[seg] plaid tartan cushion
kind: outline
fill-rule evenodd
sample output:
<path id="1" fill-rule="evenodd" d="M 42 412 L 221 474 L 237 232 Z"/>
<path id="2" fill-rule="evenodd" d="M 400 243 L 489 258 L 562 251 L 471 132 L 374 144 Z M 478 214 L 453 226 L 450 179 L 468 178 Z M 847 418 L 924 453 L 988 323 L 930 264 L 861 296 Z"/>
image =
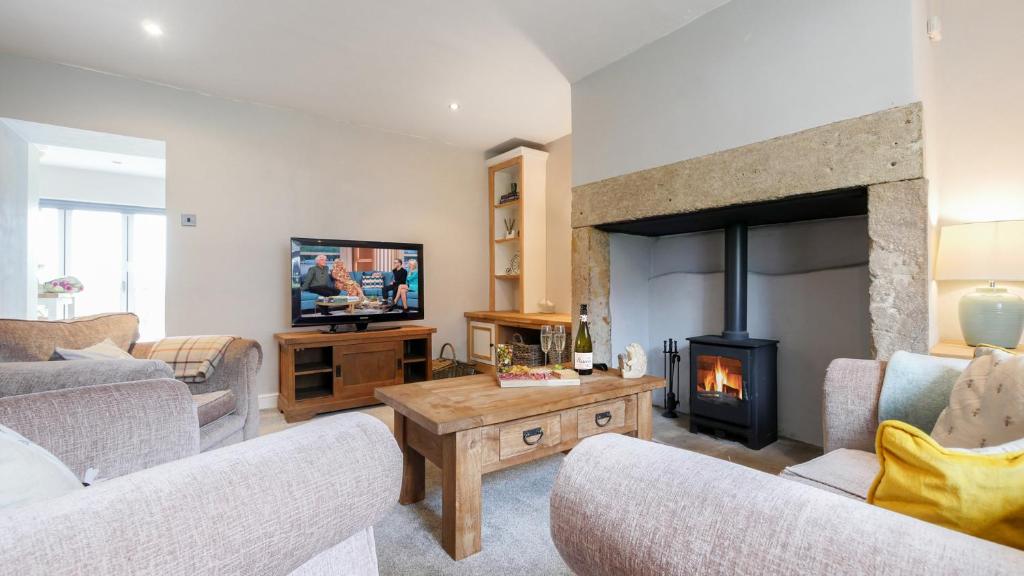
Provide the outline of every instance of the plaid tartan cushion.
<path id="1" fill-rule="evenodd" d="M 163 339 L 153 346 L 148 357 L 164 361 L 172 367 L 176 379 L 186 383 L 201 383 L 212 377 L 216 367 L 224 356 L 226 349 L 238 336 L 207 335 L 205 336 L 171 337 Z"/>

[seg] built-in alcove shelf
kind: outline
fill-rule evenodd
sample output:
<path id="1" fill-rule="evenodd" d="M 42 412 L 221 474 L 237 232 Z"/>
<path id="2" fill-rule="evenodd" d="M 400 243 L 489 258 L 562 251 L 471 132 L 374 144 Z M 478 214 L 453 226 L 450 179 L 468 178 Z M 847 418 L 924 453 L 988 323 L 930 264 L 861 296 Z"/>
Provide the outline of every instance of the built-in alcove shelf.
<path id="1" fill-rule="evenodd" d="M 536 312 L 545 296 L 546 282 L 546 152 L 520 147 L 488 159 L 488 196 L 490 231 L 490 310 L 514 310 L 520 312 Z M 507 220 L 511 226 L 513 237 L 508 237 Z"/>

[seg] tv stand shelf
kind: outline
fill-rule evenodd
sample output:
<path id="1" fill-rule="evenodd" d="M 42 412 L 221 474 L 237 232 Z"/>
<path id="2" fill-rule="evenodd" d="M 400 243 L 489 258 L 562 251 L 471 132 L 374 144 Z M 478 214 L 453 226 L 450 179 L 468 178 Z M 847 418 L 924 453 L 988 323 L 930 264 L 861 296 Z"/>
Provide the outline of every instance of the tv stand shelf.
<path id="1" fill-rule="evenodd" d="M 278 407 L 288 423 L 309 419 L 317 414 L 380 403 L 374 396 L 375 387 L 430 380 L 432 371 L 431 340 L 436 328 L 408 325 L 389 330 L 372 330 L 357 332 L 326 333 L 318 331 L 275 333 L 279 348 L 279 392 Z"/>

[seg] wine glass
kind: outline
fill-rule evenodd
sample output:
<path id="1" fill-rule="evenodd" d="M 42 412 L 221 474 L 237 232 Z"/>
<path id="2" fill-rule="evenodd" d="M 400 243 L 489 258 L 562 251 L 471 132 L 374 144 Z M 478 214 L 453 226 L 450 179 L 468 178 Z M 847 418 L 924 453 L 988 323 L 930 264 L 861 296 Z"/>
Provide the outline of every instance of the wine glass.
<path id="1" fill-rule="evenodd" d="M 540 345 L 544 355 L 544 364 L 547 365 L 548 361 L 548 353 L 551 347 L 552 341 L 552 326 L 548 325 L 544 325 L 541 329 L 540 338 Z"/>
<path id="2" fill-rule="evenodd" d="M 558 325 L 553 327 L 552 340 L 552 344 L 558 358 L 561 359 L 563 350 L 566 342 L 566 338 L 565 327 L 561 325 Z"/>

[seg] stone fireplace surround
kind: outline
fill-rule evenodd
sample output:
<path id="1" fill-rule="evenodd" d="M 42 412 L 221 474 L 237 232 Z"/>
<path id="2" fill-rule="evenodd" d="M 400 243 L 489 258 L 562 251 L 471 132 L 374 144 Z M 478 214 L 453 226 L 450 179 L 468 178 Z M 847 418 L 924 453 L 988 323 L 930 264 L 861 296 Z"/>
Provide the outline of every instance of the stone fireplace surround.
<path id="1" fill-rule="evenodd" d="M 928 338 L 929 255 L 928 248 L 929 223 L 928 192 L 924 171 L 921 103 L 915 103 L 700 157 L 577 186 L 572 191 L 572 309 L 588 302 L 595 361 L 612 364 L 610 297 L 610 251 L 608 234 L 601 226 L 783 199 L 860 187 L 868 189 L 869 276 L 869 309 L 872 350 L 876 358 L 885 359 L 898 350 L 926 353 Z"/>

